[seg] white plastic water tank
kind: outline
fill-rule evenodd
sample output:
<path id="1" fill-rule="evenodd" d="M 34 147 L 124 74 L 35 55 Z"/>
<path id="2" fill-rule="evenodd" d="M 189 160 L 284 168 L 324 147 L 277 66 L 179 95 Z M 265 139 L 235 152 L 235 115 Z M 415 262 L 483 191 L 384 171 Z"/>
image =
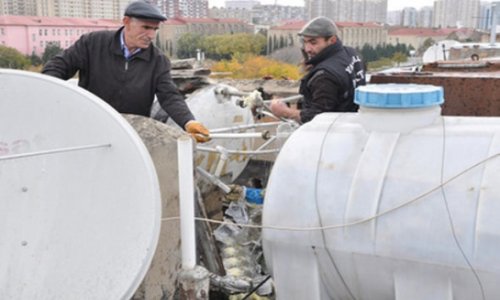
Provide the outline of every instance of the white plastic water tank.
<path id="1" fill-rule="evenodd" d="M 220 92 L 223 90 L 234 93 L 238 92 L 237 88 L 222 84 L 208 86 L 196 91 L 186 99 L 189 108 L 197 120 L 201 122 L 210 130 L 255 124 L 251 110 L 247 107 L 243 108 L 236 104 L 240 97 L 233 96 Z M 246 166 L 249 159 L 249 155 L 229 155 L 221 174 L 221 177 L 228 176 L 231 182 L 238 177 Z M 215 139 L 203 144 L 202 146 L 212 148 L 221 147 L 230 150 L 253 150 L 253 141 L 250 137 L 245 139 Z M 216 169 L 220 153 L 197 151 L 196 160 L 196 165 L 201 167 L 213 174 Z M 167 124 L 171 125 L 175 124 L 170 118 Z"/>
<path id="2" fill-rule="evenodd" d="M 289 230 L 263 229 L 263 241 L 265 258 L 275 281 L 278 299 L 500 299 L 500 160 L 500 118 L 466 117 L 442 117 L 439 113 L 443 93 L 441 87 L 408 85 L 370 85 L 356 90 L 356 101 L 362 106 L 359 113 L 323 113 L 300 128 L 286 142 L 275 163 L 269 180 L 263 212 L 263 226 L 287 227 Z"/>

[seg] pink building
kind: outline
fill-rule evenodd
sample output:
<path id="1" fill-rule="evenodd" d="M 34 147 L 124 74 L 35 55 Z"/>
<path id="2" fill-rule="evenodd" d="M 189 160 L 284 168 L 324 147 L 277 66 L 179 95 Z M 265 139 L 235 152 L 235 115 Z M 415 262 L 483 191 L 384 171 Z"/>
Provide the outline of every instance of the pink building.
<path id="1" fill-rule="evenodd" d="M 94 31 L 101 30 L 114 30 L 122 26 L 119 21 L 99 19 L 69 18 L 26 16 L 0 16 L 0 45 L 11 47 L 16 49 L 27 56 L 33 53 L 39 56 L 43 54 L 46 46 L 53 43 L 64 49 L 68 48 L 71 45 L 83 34 Z"/>

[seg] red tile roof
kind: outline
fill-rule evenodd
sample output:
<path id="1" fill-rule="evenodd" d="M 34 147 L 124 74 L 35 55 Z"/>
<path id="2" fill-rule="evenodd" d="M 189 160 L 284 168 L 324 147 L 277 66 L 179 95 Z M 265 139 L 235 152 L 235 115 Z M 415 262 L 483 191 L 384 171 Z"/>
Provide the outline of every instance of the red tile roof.
<path id="1" fill-rule="evenodd" d="M 389 35 L 397 35 L 402 36 L 400 35 L 417 36 L 447 36 L 455 32 L 463 33 L 464 34 L 469 33 L 473 30 L 466 28 L 443 28 L 439 29 L 425 28 L 394 28 L 389 30 Z"/>
<path id="2" fill-rule="evenodd" d="M 0 25 L 18 25 L 22 26 L 26 25 L 30 26 L 70 26 L 87 27 L 85 26 L 93 27 L 97 26 L 102 27 L 117 27 L 121 26 L 121 21 L 102 19 L 73 18 L 49 17 L 27 16 L 17 16 L 5 15 L 0 17 Z"/>
<path id="3" fill-rule="evenodd" d="M 287 23 L 286 23 L 282 25 L 273 27 L 270 29 L 277 30 L 296 30 L 298 31 L 308 22 L 304 21 L 295 21 Z"/>
<path id="4" fill-rule="evenodd" d="M 337 27 L 342 28 L 362 27 L 365 28 L 382 28 L 383 26 L 373 22 L 336 22 Z M 299 31 L 307 22 L 305 21 L 293 21 L 284 24 L 280 26 L 272 27 L 273 30 L 295 30 Z"/>
<path id="5" fill-rule="evenodd" d="M 232 18 L 226 18 L 222 19 L 214 18 L 198 18 L 178 17 L 174 17 L 176 18 L 171 18 L 164 22 L 165 25 L 175 25 L 196 24 L 212 24 L 223 23 L 228 24 L 226 23 L 241 24 L 245 24 L 247 23 L 243 21 L 238 19 Z"/>

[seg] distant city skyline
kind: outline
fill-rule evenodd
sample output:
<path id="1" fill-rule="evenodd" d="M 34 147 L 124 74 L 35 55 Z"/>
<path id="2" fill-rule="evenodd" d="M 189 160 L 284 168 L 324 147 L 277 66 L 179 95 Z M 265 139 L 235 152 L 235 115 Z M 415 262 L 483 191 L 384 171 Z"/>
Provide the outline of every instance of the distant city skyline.
<path id="1" fill-rule="evenodd" d="M 388 0 L 388 10 L 390 11 L 397 10 L 401 10 L 406 7 L 413 7 L 419 9 L 425 6 L 433 6 L 435 0 Z M 263 4 L 273 4 L 275 3 L 279 5 L 290 6 L 304 6 L 304 0 L 256 0 Z M 223 7 L 225 3 L 225 0 L 209 0 L 209 7 Z M 491 2 L 493 0 L 483 0 L 487 2 Z"/>

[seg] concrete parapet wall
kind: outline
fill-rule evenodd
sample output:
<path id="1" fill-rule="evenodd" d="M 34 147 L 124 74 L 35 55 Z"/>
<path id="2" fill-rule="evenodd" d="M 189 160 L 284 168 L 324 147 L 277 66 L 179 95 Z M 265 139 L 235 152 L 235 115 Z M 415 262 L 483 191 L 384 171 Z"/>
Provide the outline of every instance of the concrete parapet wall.
<path id="1" fill-rule="evenodd" d="M 456 74 L 450 75 L 446 73 L 428 73 L 430 74 L 414 75 L 395 74 L 393 75 L 372 75 L 370 83 L 404 83 L 429 84 L 443 87 L 445 101 L 442 112 L 443 115 L 464 116 L 500 116 L 500 76 L 492 74 L 489 76 L 486 74 L 476 75 L 469 73 Z"/>
<path id="2" fill-rule="evenodd" d="M 175 217 L 179 216 L 178 166 L 177 159 L 177 138 L 186 133 L 178 129 L 145 117 L 133 115 L 123 115 L 138 133 L 149 151 L 154 163 L 159 180 L 161 192 L 162 204 L 162 218 Z M 180 226 L 179 221 L 164 221 L 161 226 L 159 242 L 149 270 L 140 286 L 132 299 L 172 299 L 176 288 L 177 275 L 181 269 L 180 234 Z M 123 162 L 125 166 L 127 162 Z"/>

